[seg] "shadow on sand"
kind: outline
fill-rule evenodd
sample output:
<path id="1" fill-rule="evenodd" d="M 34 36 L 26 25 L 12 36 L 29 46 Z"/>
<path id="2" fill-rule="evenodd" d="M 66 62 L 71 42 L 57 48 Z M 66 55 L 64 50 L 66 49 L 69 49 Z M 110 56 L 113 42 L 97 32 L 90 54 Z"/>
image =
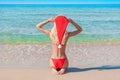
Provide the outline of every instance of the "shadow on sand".
<path id="1" fill-rule="evenodd" d="M 98 67 L 85 68 L 79 68 L 71 67 L 67 69 L 68 74 L 70 72 L 80 72 L 92 70 L 105 70 L 116 69 L 120 69 L 120 66 L 114 66 L 107 65 Z"/>

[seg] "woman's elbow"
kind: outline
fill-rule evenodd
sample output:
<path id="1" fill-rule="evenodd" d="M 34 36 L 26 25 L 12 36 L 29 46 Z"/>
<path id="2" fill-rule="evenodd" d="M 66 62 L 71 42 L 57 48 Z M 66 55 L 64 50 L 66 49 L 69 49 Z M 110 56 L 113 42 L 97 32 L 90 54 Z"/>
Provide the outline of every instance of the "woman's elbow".
<path id="1" fill-rule="evenodd" d="M 83 31 L 82 29 L 83 28 L 79 29 L 79 33 Z"/>
<path id="2" fill-rule="evenodd" d="M 38 29 L 41 27 L 37 24 L 36 27 Z"/>
<path id="3" fill-rule="evenodd" d="M 81 33 L 83 31 L 82 27 L 81 29 Z"/>

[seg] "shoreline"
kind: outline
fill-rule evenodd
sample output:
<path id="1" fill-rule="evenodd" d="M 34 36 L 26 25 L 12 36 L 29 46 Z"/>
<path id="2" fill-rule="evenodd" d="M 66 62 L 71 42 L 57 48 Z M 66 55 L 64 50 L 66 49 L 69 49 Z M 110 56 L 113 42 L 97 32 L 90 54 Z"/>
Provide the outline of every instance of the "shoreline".
<path id="1" fill-rule="evenodd" d="M 113 41 L 109 42 L 105 41 L 107 42 L 67 42 L 67 44 L 72 44 L 85 45 L 120 45 L 120 41 Z M 1 43 L 0 41 L 0 46 L 1 44 L 4 45 L 8 45 L 6 44 L 15 45 L 38 45 L 36 44 L 41 45 L 51 44 L 51 42 L 27 42 L 29 43 L 25 42 L 17 42 L 19 43 L 15 42 L 8 42 L 2 43 L 4 42 Z"/>
<path id="2" fill-rule="evenodd" d="M 46 43 L 44 44 L 49 43 L 51 42 L 51 39 L 46 35 L 38 35 L 34 36 L 28 35 L 12 35 L 14 36 L 10 35 L 2 35 L 0 38 L 0 44 L 8 44 L 6 43 L 11 44 L 43 44 Z M 79 43 L 77 44 L 82 43 L 120 43 L 120 37 L 111 37 L 113 36 L 109 37 L 110 36 L 106 37 L 102 36 L 97 37 L 99 36 L 93 36 L 89 35 L 91 36 L 87 35 L 78 35 L 73 37 L 72 37 L 67 41 L 70 43 Z"/>

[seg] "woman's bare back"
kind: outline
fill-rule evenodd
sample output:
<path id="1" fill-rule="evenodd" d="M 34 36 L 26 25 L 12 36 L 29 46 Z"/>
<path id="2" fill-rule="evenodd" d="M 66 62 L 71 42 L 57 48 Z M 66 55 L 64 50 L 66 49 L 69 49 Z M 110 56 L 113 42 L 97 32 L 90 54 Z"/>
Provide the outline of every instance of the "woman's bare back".
<path id="1" fill-rule="evenodd" d="M 54 58 L 62 58 L 66 57 L 65 50 L 66 50 L 66 46 L 68 38 L 65 40 L 65 44 L 61 46 L 63 47 L 62 48 L 58 48 L 58 44 L 54 41 L 52 41 L 52 46 L 53 52 L 51 57 Z"/>

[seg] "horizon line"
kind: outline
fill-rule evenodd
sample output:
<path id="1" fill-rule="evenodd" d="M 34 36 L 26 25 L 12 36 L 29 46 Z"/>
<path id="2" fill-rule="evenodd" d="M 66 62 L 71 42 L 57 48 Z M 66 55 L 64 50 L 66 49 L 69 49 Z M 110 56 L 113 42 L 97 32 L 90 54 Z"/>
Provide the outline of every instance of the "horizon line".
<path id="1" fill-rule="evenodd" d="M 120 4 L 120 3 L 0 3 L 1 4 Z"/>

